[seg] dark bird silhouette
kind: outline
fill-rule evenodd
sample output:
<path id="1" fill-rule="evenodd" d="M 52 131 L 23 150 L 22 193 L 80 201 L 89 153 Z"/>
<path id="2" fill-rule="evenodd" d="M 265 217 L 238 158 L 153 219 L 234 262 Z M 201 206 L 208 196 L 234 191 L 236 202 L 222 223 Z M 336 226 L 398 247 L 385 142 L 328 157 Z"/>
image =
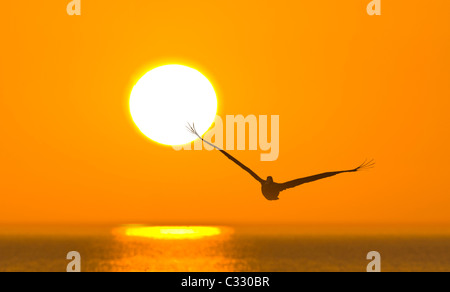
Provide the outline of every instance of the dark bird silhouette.
<path id="1" fill-rule="evenodd" d="M 320 174 L 308 177 L 298 179 L 283 183 L 278 183 L 274 182 L 273 178 L 270 176 L 265 180 L 261 178 L 254 172 L 235 158 L 222 149 L 211 143 L 203 139 L 197 132 L 193 123 L 192 127 L 189 123 L 187 129 L 199 138 L 204 142 L 208 144 L 218 150 L 223 154 L 229 159 L 235 163 L 247 172 L 261 184 L 262 193 L 267 200 L 272 201 L 279 200 L 279 194 L 283 191 L 308 183 L 327 178 L 343 173 L 349 173 L 356 172 L 373 168 L 375 164 L 374 160 L 366 161 L 355 169 L 342 171 L 330 172 Z"/>

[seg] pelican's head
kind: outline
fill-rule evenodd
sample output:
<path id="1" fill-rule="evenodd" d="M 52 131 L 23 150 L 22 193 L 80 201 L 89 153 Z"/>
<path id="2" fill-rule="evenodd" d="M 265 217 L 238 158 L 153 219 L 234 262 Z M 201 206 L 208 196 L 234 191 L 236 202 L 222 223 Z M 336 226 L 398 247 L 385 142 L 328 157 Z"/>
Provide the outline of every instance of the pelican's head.
<path id="1" fill-rule="evenodd" d="M 267 178 L 267 182 L 272 183 L 273 183 L 273 177 L 269 176 Z"/>

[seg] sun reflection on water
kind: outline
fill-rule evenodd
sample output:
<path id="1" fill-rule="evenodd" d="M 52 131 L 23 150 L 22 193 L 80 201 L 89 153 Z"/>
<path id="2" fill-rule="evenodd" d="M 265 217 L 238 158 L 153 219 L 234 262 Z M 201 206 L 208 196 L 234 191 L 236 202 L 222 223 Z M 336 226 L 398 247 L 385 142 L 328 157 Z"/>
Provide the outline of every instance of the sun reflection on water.
<path id="1" fill-rule="evenodd" d="M 221 235 L 225 230 L 223 228 L 215 227 L 193 226 L 195 227 L 181 226 L 154 226 L 150 227 L 144 226 L 138 227 L 125 227 L 124 234 L 129 237 L 138 237 L 155 239 L 164 240 L 171 240 L 194 239 L 201 239 L 207 237 L 212 237 Z"/>
<path id="2" fill-rule="evenodd" d="M 202 272 L 213 271 L 227 272 L 236 270 L 236 260 L 231 256 L 230 245 L 234 232 L 234 228 L 228 227 L 198 226 L 161 226 L 127 225 L 114 228 L 112 232 L 118 252 L 114 253 L 114 258 L 109 259 L 108 265 L 112 271 L 136 271 L 165 272 L 198 271 Z"/>

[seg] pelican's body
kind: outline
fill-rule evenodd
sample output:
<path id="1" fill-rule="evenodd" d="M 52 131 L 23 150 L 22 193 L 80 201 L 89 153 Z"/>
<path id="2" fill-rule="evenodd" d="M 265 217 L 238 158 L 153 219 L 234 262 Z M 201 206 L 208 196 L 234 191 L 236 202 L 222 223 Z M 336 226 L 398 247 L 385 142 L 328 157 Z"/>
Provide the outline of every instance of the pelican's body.
<path id="1" fill-rule="evenodd" d="M 267 177 L 269 178 L 261 183 L 262 187 L 261 186 L 262 193 L 266 199 L 270 201 L 274 201 L 279 200 L 279 195 L 281 191 L 280 192 L 279 184 L 278 184 L 274 182 L 272 177 Z"/>

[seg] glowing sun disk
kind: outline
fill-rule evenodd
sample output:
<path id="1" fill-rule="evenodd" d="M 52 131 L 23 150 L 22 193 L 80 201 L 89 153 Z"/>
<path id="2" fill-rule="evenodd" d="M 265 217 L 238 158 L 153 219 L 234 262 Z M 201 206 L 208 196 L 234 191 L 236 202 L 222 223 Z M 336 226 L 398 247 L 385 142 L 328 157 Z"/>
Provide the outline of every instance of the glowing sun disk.
<path id="1" fill-rule="evenodd" d="M 196 137 L 186 130 L 187 123 L 194 123 L 199 133 L 204 134 L 212 125 L 216 116 L 217 110 L 217 99 L 216 94 L 212 85 L 206 77 L 196 70 L 185 66 L 177 65 L 166 65 L 152 70 L 143 76 L 136 84 L 131 92 L 129 105 L 132 118 L 136 125 L 143 134 L 152 140 L 164 145 L 181 145 L 186 144 L 196 139 Z"/>

